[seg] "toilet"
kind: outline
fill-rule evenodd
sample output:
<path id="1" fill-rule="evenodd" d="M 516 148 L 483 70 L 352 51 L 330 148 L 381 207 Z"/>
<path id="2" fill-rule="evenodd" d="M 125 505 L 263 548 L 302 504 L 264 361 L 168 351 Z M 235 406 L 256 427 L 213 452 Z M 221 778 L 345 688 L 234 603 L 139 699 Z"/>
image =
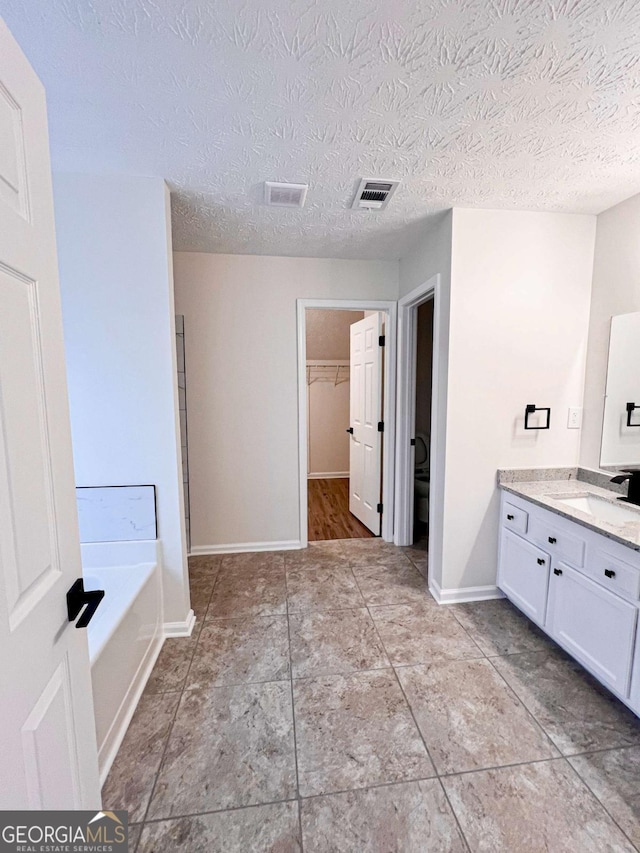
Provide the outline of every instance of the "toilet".
<path id="1" fill-rule="evenodd" d="M 414 475 L 414 519 L 424 523 L 428 523 L 429 517 L 429 481 L 430 477 L 429 458 L 429 448 L 430 442 L 428 437 L 423 433 L 416 433 L 415 440 Z"/>

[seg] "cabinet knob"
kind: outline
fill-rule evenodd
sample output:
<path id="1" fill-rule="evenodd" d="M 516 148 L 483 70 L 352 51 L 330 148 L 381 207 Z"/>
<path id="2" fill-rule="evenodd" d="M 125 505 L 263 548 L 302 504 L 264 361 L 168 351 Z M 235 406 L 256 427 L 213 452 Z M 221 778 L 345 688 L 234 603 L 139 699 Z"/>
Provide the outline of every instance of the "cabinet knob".
<path id="1" fill-rule="evenodd" d="M 616 573 L 614 572 L 616 571 L 609 569 L 605 569 L 604 573 L 607 578 L 614 578 Z"/>
<path id="2" fill-rule="evenodd" d="M 514 515 L 510 514 L 507 514 L 507 520 L 512 521 L 514 520 Z"/>
<path id="3" fill-rule="evenodd" d="M 556 544 L 557 540 L 555 537 L 548 537 L 548 542 L 551 544 Z"/>
<path id="4" fill-rule="evenodd" d="M 543 565 L 545 564 L 545 560 L 541 558 L 538 558 L 537 561 L 538 565 Z"/>
<path id="5" fill-rule="evenodd" d="M 557 576 L 561 576 L 563 572 L 560 569 L 556 568 L 554 570 L 554 574 Z"/>

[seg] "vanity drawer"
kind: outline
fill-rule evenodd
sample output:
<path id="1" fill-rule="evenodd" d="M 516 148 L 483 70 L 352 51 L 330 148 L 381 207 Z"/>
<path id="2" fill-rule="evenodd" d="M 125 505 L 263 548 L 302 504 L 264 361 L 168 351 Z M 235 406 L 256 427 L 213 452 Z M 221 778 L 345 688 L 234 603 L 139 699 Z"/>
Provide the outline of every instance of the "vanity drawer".
<path id="1" fill-rule="evenodd" d="M 566 561 L 576 567 L 584 566 L 585 548 L 585 540 L 547 521 L 546 517 L 532 516 L 529 523 L 529 537 L 546 550 L 553 556 Z"/>
<path id="2" fill-rule="evenodd" d="M 602 585 L 607 588 L 630 600 L 637 601 L 640 597 L 640 569 L 626 562 L 610 552 L 605 548 L 596 548 L 590 556 L 587 567 L 588 573 Z"/>
<path id="3" fill-rule="evenodd" d="M 526 533 L 528 526 L 528 513 L 524 510 L 517 507 L 505 501 L 502 511 L 502 522 L 504 526 L 517 532 Z"/>

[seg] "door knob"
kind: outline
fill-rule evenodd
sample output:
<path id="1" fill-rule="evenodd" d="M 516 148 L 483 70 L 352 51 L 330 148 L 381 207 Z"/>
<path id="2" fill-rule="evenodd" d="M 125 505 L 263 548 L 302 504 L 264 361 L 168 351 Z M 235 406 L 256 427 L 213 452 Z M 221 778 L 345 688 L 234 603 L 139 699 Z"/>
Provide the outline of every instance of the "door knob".
<path id="1" fill-rule="evenodd" d="M 105 594 L 104 590 L 85 591 L 83 578 L 78 578 L 67 592 L 67 604 L 68 618 L 71 623 L 75 620 L 86 605 L 84 612 L 76 624 L 75 628 L 86 628 Z"/>
<path id="2" fill-rule="evenodd" d="M 350 427 L 346 429 L 346 431 L 347 433 L 354 434 L 354 428 L 352 427 Z"/>

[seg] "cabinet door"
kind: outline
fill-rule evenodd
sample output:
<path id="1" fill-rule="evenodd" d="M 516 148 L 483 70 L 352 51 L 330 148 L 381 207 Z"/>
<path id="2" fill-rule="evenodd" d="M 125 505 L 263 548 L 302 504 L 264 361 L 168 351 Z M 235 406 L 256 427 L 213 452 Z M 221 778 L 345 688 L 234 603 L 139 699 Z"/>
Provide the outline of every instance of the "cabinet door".
<path id="1" fill-rule="evenodd" d="M 559 563 L 554 569 L 551 577 L 547 618 L 547 632 L 600 680 L 623 697 L 628 696 L 630 673 L 637 616 L 637 608 L 566 565 Z"/>
<path id="2" fill-rule="evenodd" d="M 510 531 L 503 530 L 501 542 L 497 582 L 499 587 L 515 605 L 540 626 L 544 626 L 549 579 L 550 559 L 546 553 Z"/>

